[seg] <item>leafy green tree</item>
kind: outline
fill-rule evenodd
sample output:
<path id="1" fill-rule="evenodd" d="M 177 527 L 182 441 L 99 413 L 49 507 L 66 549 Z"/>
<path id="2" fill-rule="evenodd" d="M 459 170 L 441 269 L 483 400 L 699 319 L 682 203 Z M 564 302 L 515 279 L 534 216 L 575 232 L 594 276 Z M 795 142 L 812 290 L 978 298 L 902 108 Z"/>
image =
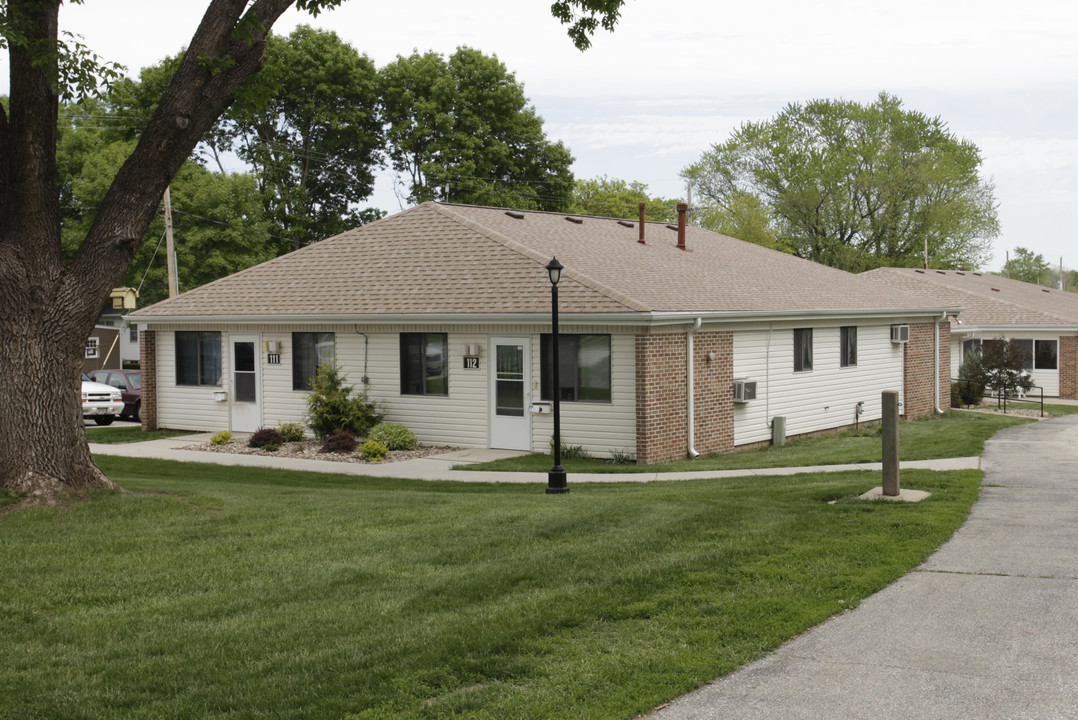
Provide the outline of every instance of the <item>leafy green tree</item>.
<path id="1" fill-rule="evenodd" d="M 1042 255 L 1022 247 L 1017 247 L 1009 259 L 1003 266 L 1003 275 L 1012 279 L 1035 284 L 1047 285 L 1052 283 L 1052 268 Z"/>
<path id="2" fill-rule="evenodd" d="M 373 192 L 375 167 L 379 164 L 382 141 L 378 105 L 377 72 L 372 61 L 339 38 L 335 33 L 300 25 L 287 37 L 270 36 L 267 43 L 265 68 L 241 88 L 226 117 L 221 137 L 231 139 L 234 152 L 252 167 L 264 195 L 267 212 L 276 225 L 275 235 L 290 237 L 290 243 L 282 251 L 296 249 L 382 216 L 376 209 L 359 210 L 357 206 Z"/>
<path id="3" fill-rule="evenodd" d="M 1007 396 L 1012 395 L 1020 388 L 1027 392 L 1033 385 L 1031 376 L 1025 370 L 1031 366 L 1031 360 L 1028 350 L 1012 340 L 1001 338 L 982 342 L 980 351 L 969 353 L 963 364 L 964 378 L 988 387 L 991 392 Z"/>
<path id="4" fill-rule="evenodd" d="M 395 171 L 406 178 L 401 184 L 408 202 L 435 200 L 530 209 L 566 210 L 572 202 L 573 178 L 570 169 L 573 158 L 563 144 L 546 139 L 541 119 L 525 98 L 523 87 L 498 59 L 467 47 L 460 47 L 447 59 L 434 52 L 399 57 L 379 71 L 389 158 Z"/>
<path id="5" fill-rule="evenodd" d="M 645 202 L 645 219 L 650 221 L 671 222 L 677 221 L 676 205 L 683 200 L 648 196 L 647 185 L 637 181 L 627 182 L 623 180 L 609 178 L 605 175 L 593 179 L 577 181 L 574 188 L 572 204 L 568 210 L 574 214 L 633 219 L 639 218 L 639 202 Z"/>
<path id="6" fill-rule="evenodd" d="M 0 310 L 0 395 L 6 399 L 0 410 L 0 488 L 37 503 L 56 502 L 69 493 L 114 486 L 95 465 L 86 443 L 76 390 L 85 342 L 112 288 L 121 282 L 159 208 L 162 193 L 230 103 L 239 87 L 262 67 L 267 35 L 282 13 L 293 5 L 315 14 L 341 0 L 212 0 L 163 94 L 101 201 L 89 229 L 70 255 L 63 252 L 61 198 L 57 156 L 59 101 L 91 96 L 118 77 L 119 71 L 59 30 L 60 0 L 0 0 L 0 48 L 9 54 L 10 97 L 0 112 Z M 612 27 L 623 0 L 558 0 L 551 9 L 582 50 L 597 26 Z M 138 18 L 125 18 L 135 33 Z"/>
<path id="7" fill-rule="evenodd" d="M 881 266 L 914 266 L 922 264 L 926 243 L 931 264 L 944 268 L 977 268 L 988 259 L 991 239 L 999 234 L 993 185 L 980 176 L 981 157 L 976 145 L 953 135 L 942 120 L 904 109 L 899 98 L 882 93 L 874 103 L 865 105 L 843 100 L 815 100 L 804 105 L 790 104 L 773 119 L 743 124 L 727 141 L 716 145 L 683 172 L 707 203 L 734 218 L 748 196 L 765 209 L 778 244 L 802 257 L 853 272 Z"/>
<path id="8" fill-rule="evenodd" d="M 699 210 L 696 216 L 696 221 L 701 227 L 742 240 L 786 252 L 793 252 L 782 240 L 766 208 L 757 196 L 742 192 L 735 192 L 730 197 L 725 207 L 710 206 Z"/>

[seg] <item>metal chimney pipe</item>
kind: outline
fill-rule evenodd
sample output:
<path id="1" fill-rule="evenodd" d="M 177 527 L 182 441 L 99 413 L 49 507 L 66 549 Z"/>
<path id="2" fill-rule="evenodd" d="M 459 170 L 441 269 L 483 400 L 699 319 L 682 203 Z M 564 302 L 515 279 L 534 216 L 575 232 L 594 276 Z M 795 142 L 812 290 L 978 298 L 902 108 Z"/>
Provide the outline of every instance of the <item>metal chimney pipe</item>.
<path id="1" fill-rule="evenodd" d="M 678 223 L 678 236 L 677 247 L 682 250 L 686 250 L 686 216 L 688 208 L 688 203 L 677 203 Z"/>
<path id="2" fill-rule="evenodd" d="M 638 202 L 639 232 L 639 236 L 638 243 L 645 244 L 645 212 L 646 202 Z"/>

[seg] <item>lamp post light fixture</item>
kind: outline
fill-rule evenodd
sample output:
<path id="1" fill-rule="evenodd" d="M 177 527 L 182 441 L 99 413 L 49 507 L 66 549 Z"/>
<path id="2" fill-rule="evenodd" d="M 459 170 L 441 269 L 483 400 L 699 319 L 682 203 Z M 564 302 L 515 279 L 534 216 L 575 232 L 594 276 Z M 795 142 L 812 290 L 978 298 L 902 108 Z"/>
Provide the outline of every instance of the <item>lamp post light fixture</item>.
<path id="1" fill-rule="evenodd" d="M 551 347 L 553 430 L 553 454 L 554 464 L 548 473 L 548 484 L 546 494 L 563 494 L 568 492 L 566 472 L 561 463 L 560 412 L 560 365 L 558 311 L 558 287 L 563 267 L 554 256 L 546 266 L 551 284 L 552 314 L 552 340 Z"/>

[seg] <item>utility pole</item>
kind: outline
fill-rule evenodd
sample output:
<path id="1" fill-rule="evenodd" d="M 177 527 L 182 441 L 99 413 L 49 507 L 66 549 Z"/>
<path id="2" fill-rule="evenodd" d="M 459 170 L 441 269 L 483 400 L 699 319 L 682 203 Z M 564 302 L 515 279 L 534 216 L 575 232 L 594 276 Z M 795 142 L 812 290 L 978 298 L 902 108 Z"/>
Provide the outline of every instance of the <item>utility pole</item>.
<path id="1" fill-rule="evenodd" d="M 173 237 L 172 217 L 170 197 L 170 188 L 166 186 L 163 197 L 164 201 L 165 232 L 166 234 L 166 253 L 168 284 L 168 293 L 170 298 L 174 297 L 178 295 L 178 285 L 176 259 Z"/>

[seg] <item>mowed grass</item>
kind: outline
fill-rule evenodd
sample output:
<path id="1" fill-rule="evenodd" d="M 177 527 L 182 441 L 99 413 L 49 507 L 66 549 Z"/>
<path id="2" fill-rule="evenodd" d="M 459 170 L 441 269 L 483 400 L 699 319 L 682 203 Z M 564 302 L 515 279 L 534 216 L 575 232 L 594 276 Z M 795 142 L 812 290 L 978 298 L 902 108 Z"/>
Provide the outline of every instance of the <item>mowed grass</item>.
<path id="1" fill-rule="evenodd" d="M 678 472 L 738 469 L 756 469 L 878 462 L 882 461 L 881 426 L 877 424 L 822 436 L 791 439 L 783 446 L 744 450 L 726 454 L 711 454 L 692 460 L 682 460 L 644 465 L 617 464 L 597 458 L 563 459 L 563 466 L 571 473 Z M 982 454 L 985 441 L 1001 429 L 1034 421 L 1030 418 L 964 411 L 951 411 L 944 414 L 899 423 L 901 461 L 978 456 Z M 483 463 L 460 465 L 453 468 L 483 471 L 514 471 L 547 472 L 551 466 L 551 455 L 534 453 L 521 456 Z"/>
<path id="2" fill-rule="evenodd" d="M 122 426 L 120 427 L 94 428 L 86 428 L 87 441 L 91 443 L 106 444 L 115 444 L 139 442 L 162 439 L 191 434 L 191 431 L 173 431 L 167 430 L 145 431 L 139 426 Z"/>
<path id="3" fill-rule="evenodd" d="M 310 717 L 435 719 L 632 718 L 763 654 L 890 583 L 919 564 L 961 524 L 978 493 L 981 472 L 903 472 L 903 486 L 931 491 L 933 497 L 919 504 L 858 501 L 856 496 L 880 483 L 870 472 L 647 484 L 575 484 L 570 495 L 545 496 L 542 483 L 524 486 L 430 483 L 100 457 L 101 467 L 131 493 L 102 493 L 64 508 L 12 512 L 0 517 L 0 718 Z"/>

